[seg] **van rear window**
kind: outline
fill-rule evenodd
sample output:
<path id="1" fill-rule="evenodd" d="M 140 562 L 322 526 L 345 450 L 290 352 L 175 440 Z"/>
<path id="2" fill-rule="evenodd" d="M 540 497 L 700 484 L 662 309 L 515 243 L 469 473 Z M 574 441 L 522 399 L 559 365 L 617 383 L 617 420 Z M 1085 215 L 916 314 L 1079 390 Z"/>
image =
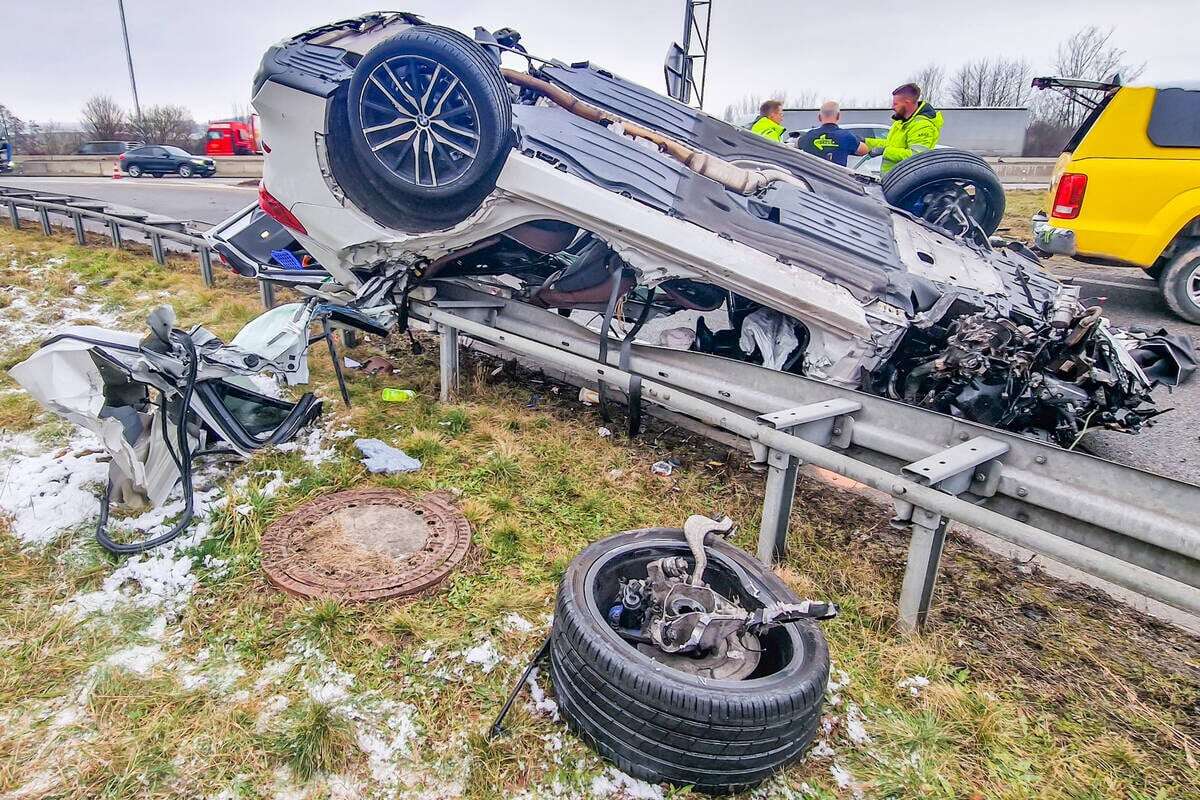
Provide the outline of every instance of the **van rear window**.
<path id="1" fill-rule="evenodd" d="M 1160 147 L 1200 147 L 1200 91 L 1171 88 L 1157 90 L 1151 113 L 1147 134 L 1152 143 Z"/>
<path id="2" fill-rule="evenodd" d="M 1095 108 L 1089 112 L 1080 125 L 1064 146 L 1063 152 L 1070 153 L 1074 152 L 1100 116 L 1115 94 L 1115 91 L 1108 91 Z"/>

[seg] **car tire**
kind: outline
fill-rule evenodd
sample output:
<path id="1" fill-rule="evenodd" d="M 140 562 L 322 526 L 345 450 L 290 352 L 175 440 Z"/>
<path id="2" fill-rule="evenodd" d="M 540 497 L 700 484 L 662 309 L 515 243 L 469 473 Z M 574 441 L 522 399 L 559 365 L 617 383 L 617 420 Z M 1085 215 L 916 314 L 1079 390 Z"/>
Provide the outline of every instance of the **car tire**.
<path id="1" fill-rule="evenodd" d="M 884 198 L 892 205 L 933 222 L 941 211 L 928 201 L 930 197 L 954 188 L 966 191 L 970 196 L 969 213 L 986 235 L 990 236 L 999 226 L 1005 210 L 1005 195 L 1000 179 L 987 162 L 976 154 L 954 149 L 934 149 L 902 161 L 882 178 Z M 952 235 L 960 232 L 957 228 L 944 226 Z"/>
<path id="2" fill-rule="evenodd" d="M 497 65 L 477 43 L 455 30 L 426 25 L 408 28 L 375 46 L 357 65 L 345 96 L 346 126 L 330 125 L 330 151 L 339 147 L 340 134 L 347 136 L 356 166 L 337 175 L 340 184 L 355 203 L 384 223 L 413 233 L 450 228 L 470 215 L 495 188 L 495 181 L 513 144 L 511 96 Z"/>
<path id="3" fill-rule="evenodd" d="M 177 170 L 179 177 L 184 178 L 190 178 L 194 173 L 192 167 L 187 164 L 181 164 Z"/>
<path id="4" fill-rule="evenodd" d="M 760 667 L 745 680 L 722 680 L 694 675 L 656 661 L 619 637 L 599 610 L 595 588 L 616 562 L 631 558 L 647 561 L 661 554 L 690 556 L 681 529 L 646 529 L 621 533 L 590 545 L 570 564 L 559 588 L 549 650 L 551 678 L 562 713 L 571 729 L 623 772 L 644 780 L 693 787 L 708 793 L 731 793 L 755 786 L 802 756 L 816 736 L 830 667 L 827 644 L 815 622 L 804 621 L 775 629 L 762 639 L 765 651 L 784 653 L 771 668 Z M 722 541 L 708 544 L 709 577 L 715 567 L 754 585 L 759 597 L 768 601 L 799 602 L 782 581 L 746 553 Z"/>
<path id="5" fill-rule="evenodd" d="M 1165 303 L 1171 311 L 1181 318 L 1195 324 L 1200 324 L 1200 244 L 1196 244 L 1171 258 L 1165 266 L 1158 279 L 1160 293 Z"/>
<path id="6" fill-rule="evenodd" d="M 154 172 L 156 173 L 151 173 L 153 177 L 157 178 L 161 178 L 163 177 L 163 173 L 159 172 Z"/>
<path id="7" fill-rule="evenodd" d="M 142 169 L 136 165 L 129 165 L 126 170 L 129 176 L 133 178 L 139 178 L 143 173 Z"/>

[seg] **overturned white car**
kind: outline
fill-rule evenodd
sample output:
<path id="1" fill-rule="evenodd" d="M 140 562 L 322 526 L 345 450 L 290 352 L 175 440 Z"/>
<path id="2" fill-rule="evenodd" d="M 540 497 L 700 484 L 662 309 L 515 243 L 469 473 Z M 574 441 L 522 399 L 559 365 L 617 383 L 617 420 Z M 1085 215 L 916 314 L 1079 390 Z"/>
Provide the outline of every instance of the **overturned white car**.
<path id="1" fill-rule="evenodd" d="M 1051 279 L 1023 245 L 990 239 L 1004 207 L 995 177 L 979 157 L 941 149 L 900 165 L 882 185 L 731 126 L 586 63 L 566 64 L 530 56 L 513 30 L 476 31 L 475 39 L 406 14 L 375 14 L 314 29 L 270 49 L 255 78 L 253 103 L 261 116 L 266 152 L 260 213 L 247 211 L 214 230 L 219 249 L 235 270 L 403 325 L 406 297 L 420 286 L 470 282 L 540 307 L 646 318 L 690 312 L 684 345 L 889 396 L 920 406 L 1066 443 L 1087 427 L 1135 431 L 1157 413 L 1148 398 L 1155 379 L 1178 379 L 1177 350 L 1156 339 L 1114 332 L 1097 309 L 1080 306 L 1077 290 Z M 501 67 L 503 59 L 525 65 L 523 72 Z"/>

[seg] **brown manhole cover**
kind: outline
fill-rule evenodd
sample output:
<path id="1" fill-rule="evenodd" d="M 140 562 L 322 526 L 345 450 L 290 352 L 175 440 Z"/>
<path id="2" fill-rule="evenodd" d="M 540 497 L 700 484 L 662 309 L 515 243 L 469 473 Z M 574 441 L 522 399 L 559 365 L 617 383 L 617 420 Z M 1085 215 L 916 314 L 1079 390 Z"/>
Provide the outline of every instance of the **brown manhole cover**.
<path id="1" fill-rule="evenodd" d="M 470 546 L 470 528 L 465 518 L 442 492 L 417 497 L 398 490 L 374 488 L 333 493 L 313 500 L 272 524 L 262 535 L 262 565 L 271 583 L 287 592 L 307 598 L 331 598 L 358 601 L 418 594 L 440 583 L 465 558 Z"/>

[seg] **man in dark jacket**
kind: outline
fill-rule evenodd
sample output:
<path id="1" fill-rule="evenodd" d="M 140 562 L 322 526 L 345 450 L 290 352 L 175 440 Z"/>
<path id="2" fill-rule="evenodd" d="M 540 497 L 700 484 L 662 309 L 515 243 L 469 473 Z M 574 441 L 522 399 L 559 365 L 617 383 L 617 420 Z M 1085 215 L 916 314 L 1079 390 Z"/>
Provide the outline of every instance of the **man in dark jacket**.
<path id="1" fill-rule="evenodd" d="M 801 137 L 797 145 L 800 150 L 842 166 L 847 166 L 849 155 L 863 156 L 870 149 L 853 134 L 839 126 L 840 116 L 840 108 L 838 103 L 832 100 L 824 103 L 820 108 L 818 115 L 818 126 L 810 130 Z"/>

